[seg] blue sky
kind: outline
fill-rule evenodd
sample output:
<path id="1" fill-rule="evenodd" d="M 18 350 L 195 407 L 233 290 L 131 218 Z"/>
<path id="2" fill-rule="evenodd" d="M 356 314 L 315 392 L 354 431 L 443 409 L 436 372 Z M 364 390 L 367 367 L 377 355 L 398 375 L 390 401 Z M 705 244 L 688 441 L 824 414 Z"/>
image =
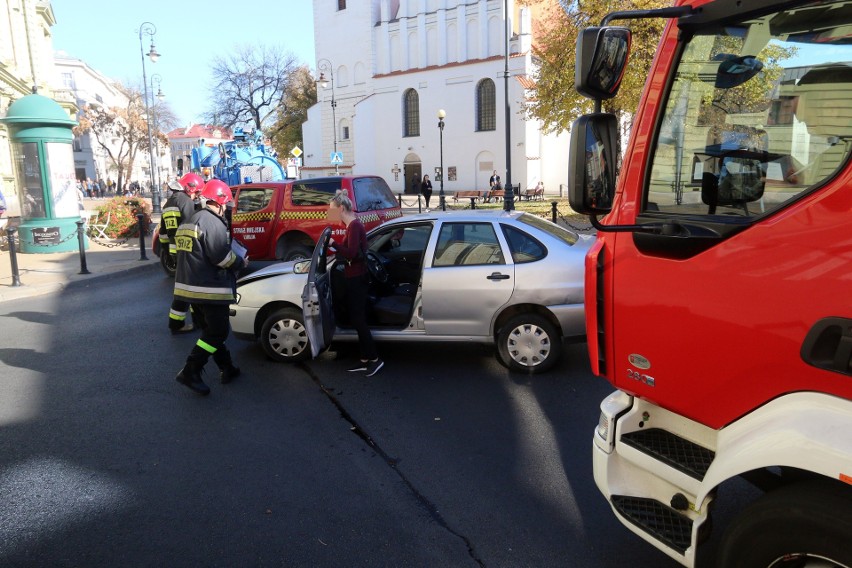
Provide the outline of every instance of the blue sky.
<path id="1" fill-rule="evenodd" d="M 99 0 L 51 0 L 57 23 L 52 29 L 54 49 L 82 60 L 103 75 L 129 85 L 142 86 L 142 63 L 140 51 L 139 30 L 143 22 L 151 22 L 156 26 L 155 45 L 161 56 L 155 65 L 147 59 L 145 65 L 150 89 L 152 75 L 157 72 L 162 78 L 161 89 L 178 118 L 184 123 L 199 122 L 204 111 L 210 84 L 210 66 L 214 57 L 228 55 L 230 49 L 238 45 L 259 45 L 278 46 L 293 54 L 300 63 L 315 68 L 312 0 L 284 0 L 257 2 L 146 0 L 131 2 L 119 2 Z M 151 37 L 143 35 L 144 52 L 148 52 Z"/>

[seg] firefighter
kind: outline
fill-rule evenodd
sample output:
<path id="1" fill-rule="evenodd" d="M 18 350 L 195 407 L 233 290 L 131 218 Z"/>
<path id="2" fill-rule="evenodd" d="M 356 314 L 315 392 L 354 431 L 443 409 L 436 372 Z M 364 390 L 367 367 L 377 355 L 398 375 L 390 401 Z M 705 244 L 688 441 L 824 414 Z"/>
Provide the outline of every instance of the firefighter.
<path id="1" fill-rule="evenodd" d="M 180 225 L 176 234 L 177 266 L 174 294 L 175 298 L 191 303 L 193 313 L 201 329 L 201 335 L 194 346 L 176 380 L 200 395 L 209 395 L 210 389 L 202 379 L 201 372 L 211 355 L 220 370 L 221 384 L 227 384 L 240 374 L 240 369 L 233 364 L 230 353 L 224 343 L 229 333 L 229 305 L 235 301 L 236 273 L 248 264 L 248 259 L 238 256 L 232 249 L 224 215 L 227 204 L 233 200 L 232 192 L 223 181 L 215 179 L 206 183 L 201 193 L 202 208 L 188 221 Z"/>
<path id="2" fill-rule="evenodd" d="M 182 223 L 190 220 L 197 210 L 195 199 L 204 186 L 204 180 L 196 173 L 186 173 L 178 182 L 181 189 L 174 192 L 164 204 L 159 231 L 159 239 L 161 246 L 168 247 L 168 254 L 176 256 L 175 239 L 175 234 L 178 228 Z M 169 329 L 173 335 L 194 331 L 194 325 L 185 321 L 190 307 L 186 301 L 174 298 L 169 313 Z M 176 266 L 176 258 L 172 258 L 172 265 Z"/>

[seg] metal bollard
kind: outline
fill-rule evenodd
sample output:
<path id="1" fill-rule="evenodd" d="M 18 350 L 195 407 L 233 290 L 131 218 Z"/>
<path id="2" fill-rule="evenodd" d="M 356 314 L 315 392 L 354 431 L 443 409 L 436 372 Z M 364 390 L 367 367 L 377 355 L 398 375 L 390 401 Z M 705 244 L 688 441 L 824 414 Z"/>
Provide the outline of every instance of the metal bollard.
<path id="1" fill-rule="evenodd" d="M 20 280 L 19 271 L 17 261 L 16 250 L 14 236 L 16 229 L 15 227 L 8 226 L 6 230 L 9 247 L 12 276 L 12 286 L 21 286 L 22 284 Z"/>
<path id="2" fill-rule="evenodd" d="M 555 223 L 557 222 L 557 206 L 558 202 L 557 201 L 553 201 L 551 202 L 552 210 L 552 222 Z"/>
<path id="3" fill-rule="evenodd" d="M 80 272 L 77 274 L 92 274 L 87 268 L 87 265 L 85 252 L 84 227 L 85 222 L 81 219 L 81 220 L 76 221 L 77 227 L 77 231 L 80 259 Z"/>
<path id="4" fill-rule="evenodd" d="M 144 214 L 136 214 L 138 225 L 139 236 L 140 252 L 140 261 L 144 260 L 148 260 L 145 249 L 145 241 L 144 234 L 145 236 L 144 221 Z"/>
<path id="5" fill-rule="evenodd" d="M 403 207 L 402 194 L 403 193 L 398 193 L 398 203 L 401 209 Z"/>
<path id="6" fill-rule="evenodd" d="M 419 194 L 417 195 L 418 213 L 422 213 L 421 199 L 421 195 Z"/>

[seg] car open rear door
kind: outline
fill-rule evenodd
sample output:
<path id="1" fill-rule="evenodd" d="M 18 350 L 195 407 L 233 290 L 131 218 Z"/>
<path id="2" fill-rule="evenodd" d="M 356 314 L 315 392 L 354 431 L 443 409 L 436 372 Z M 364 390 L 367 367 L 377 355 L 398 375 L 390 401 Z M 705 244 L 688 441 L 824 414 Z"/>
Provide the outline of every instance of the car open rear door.
<path id="1" fill-rule="evenodd" d="M 302 293 L 302 301 L 305 324 L 310 342 L 312 355 L 314 358 L 329 346 L 333 338 L 335 327 L 335 322 L 332 303 L 331 280 L 331 273 L 328 269 L 328 260 L 327 255 L 328 243 L 331 237 L 331 227 L 326 227 L 319 238 L 313 253 L 307 282 Z"/>

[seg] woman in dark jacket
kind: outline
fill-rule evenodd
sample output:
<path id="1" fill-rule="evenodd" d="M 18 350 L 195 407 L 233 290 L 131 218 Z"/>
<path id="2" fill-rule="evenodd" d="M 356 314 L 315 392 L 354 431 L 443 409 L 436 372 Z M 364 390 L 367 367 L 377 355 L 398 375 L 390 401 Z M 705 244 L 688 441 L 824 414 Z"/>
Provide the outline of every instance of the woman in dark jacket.
<path id="1" fill-rule="evenodd" d="M 428 175 L 424 175 L 421 183 L 420 190 L 425 199 L 425 206 L 427 211 L 429 211 L 430 204 L 430 200 L 432 193 L 432 185 Z"/>

